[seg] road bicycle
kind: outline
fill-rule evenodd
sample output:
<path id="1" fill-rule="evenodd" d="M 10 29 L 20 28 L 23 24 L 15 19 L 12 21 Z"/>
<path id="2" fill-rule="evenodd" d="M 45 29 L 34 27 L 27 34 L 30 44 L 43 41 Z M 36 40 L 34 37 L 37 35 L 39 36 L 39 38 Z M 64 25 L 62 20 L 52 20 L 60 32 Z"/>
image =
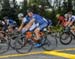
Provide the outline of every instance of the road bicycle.
<path id="1" fill-rule="evenodd" d="M 74 32 L 72 32 L 70 28 L 65 28 L 61 34 L 60 35 L 60 41 L 63 45 L 67 45 L 71 43 L 74 38 L 75 40 L 75 36 Z"/>
<path id="2" fill-rule="evenodd" d="M 33 38 L 36 36 L 34 32 L 30 31 L 27 31 L 24 35 L 18 34 L 19 35 L 14 38 L 14 43 L 9 45 L 13 46 L 11 47 L 13 48 L 19 53 L 25 53 L 29 52 L 34 48 L 41 48 L 47 51 L 53 50 L 57 45 L 57 39 L 54 38 L 56 37 L 52 37 L 51 34 L 48 33 L 44 31 L 40 31 L 39 35 L 41 39 L 40 39 L 38 43 L 41 45 L 37 47 L 35 45 L 37 41 L 37 40 Z"/>

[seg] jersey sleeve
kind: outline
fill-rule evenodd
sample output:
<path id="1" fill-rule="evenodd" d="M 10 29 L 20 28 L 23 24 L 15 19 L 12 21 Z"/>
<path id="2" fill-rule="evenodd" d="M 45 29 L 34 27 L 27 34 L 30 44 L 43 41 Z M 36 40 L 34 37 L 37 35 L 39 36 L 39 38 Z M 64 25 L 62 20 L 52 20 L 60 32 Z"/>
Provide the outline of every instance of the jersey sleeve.
<path id="1" fill-rule="evenodd" d="M 73 17 L 68 21 L 70 21 L 74 22 L 75 21 L 75 17 Z"/>
<path id="2" fill-rule="evenodd" d="M 22 22 L 22 24 L 26 23 L 27 19 L 25 17 Z"/>

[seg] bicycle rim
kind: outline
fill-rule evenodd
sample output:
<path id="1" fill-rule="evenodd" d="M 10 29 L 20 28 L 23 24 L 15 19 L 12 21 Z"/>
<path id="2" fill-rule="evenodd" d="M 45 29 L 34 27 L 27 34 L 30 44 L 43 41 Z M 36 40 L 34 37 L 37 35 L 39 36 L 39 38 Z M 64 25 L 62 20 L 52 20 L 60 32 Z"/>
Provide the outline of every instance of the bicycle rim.
<path id="1" fill-rule="evenodd" d="M 1 39 L 5 41 L 2 42 L 1 40 L 0 45 L 0 54 L 2 54 L 8 51 L 10 46 L 9 45 L 10 40 L 6 39 L 8 40 L 3 39 Z"/>
<path id="2" fill-rule="evenodd" d="M 57 39 L 49 34 L 48 33 L 46 37 L 44 37 L 45 41 L 43 46 L 42 47 L 43 49 L 47 51 L 54 50 L 57 46 Z"/>
<path id="3" fill-rule="evenodd" d="M 62 33 L 60 36 L 60 43 L 64 45 L 66 45 L 70 44 L 72 40 L 72 36 L 70 34 L 66 33 Z"/>
<path id="4" fill-rule="evenodd" d="M 24 40 L 26 40 L 24 38 L 22 39 L 18 37 L 13 40 L 12 38 L 10 44 L 11 48 L 15 49 L 19 49 L 23 48 L 24 44 Z"/>
<path id="5" fill-rule="evenodd" d="M 24 45 L 22 48 L 18 49 L 16 49 L 16 53 L 17 52 L 21 54 L 27 53 L 31 51 L 33 47 L 32 43 L 31 43 L 27 40 L 25 40 Z"/>

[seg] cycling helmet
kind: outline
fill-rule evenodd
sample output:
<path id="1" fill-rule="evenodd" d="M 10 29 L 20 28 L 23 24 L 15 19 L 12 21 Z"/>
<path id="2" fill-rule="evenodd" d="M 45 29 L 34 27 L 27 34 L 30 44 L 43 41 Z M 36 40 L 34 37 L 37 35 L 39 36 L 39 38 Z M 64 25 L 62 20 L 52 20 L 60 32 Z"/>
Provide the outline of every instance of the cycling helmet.
<path id="1" fill-rule="evenodd" d="M 66 18 L 68 15 L 69 14 L 65 14 L 64 17 Z"/>
<path id="2" fill-rule="evenodd" d="M 8 17 L 6 16 L 4 17 L 2 18 L 4 19 L 8 19 Z"/>
<path id="3" fill-rule="evenodd" d="M 27 13 L 32 12 L 34 11 L 30 8 L 28 10 L 27 8 Z"/>
<path id="4" fill-rule="evenodd" d="M 18 19 L 19 18 L 24 16 L 23 13 L 19 13 L 18 15 Z"/>

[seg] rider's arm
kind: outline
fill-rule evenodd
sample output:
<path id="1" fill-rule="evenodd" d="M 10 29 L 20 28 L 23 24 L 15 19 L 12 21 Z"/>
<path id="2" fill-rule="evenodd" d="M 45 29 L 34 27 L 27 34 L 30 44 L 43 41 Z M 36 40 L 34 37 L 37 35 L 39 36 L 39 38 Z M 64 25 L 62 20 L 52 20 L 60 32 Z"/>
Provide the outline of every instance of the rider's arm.
<path id="1" fill-rule="evenodd" d="M 65 25 L 65 27 L 69 25 L 69 21 L 67 21 Z"/>
<path id="2" fill-rule="evenodd" d="M 21 31 L 26 22 L 26 20 L 28 19 L 24 18 L 18 30 L 19 31 Z"/>
<path id="3" fill-rule="evenodd" d="M 31 20 L 26 26 L 27 29 L 29 29 L 32 25 L 34 23 L 35 19 L 34 18 L 32 19 Z"/>
<path id="4" fill-rule="evenodd" d="M 73 24 L 73 23 L 75 20 L 75 19 L 71 19 L 73 20 L 69 22 L 68 26 L 74 25 Z"/>
<path id="5" fill-rule="evenodd" d="M 22 22 L 18 30 L 19 31 L 21 31 L 24 25 Z"/>
<path id="6" fill-rule="evenodd" d="M 73 21 L 68 21 L 67 23 L 66 21 L 66 26 L 70 26 L 69 27 L 73 24 Z"/>

